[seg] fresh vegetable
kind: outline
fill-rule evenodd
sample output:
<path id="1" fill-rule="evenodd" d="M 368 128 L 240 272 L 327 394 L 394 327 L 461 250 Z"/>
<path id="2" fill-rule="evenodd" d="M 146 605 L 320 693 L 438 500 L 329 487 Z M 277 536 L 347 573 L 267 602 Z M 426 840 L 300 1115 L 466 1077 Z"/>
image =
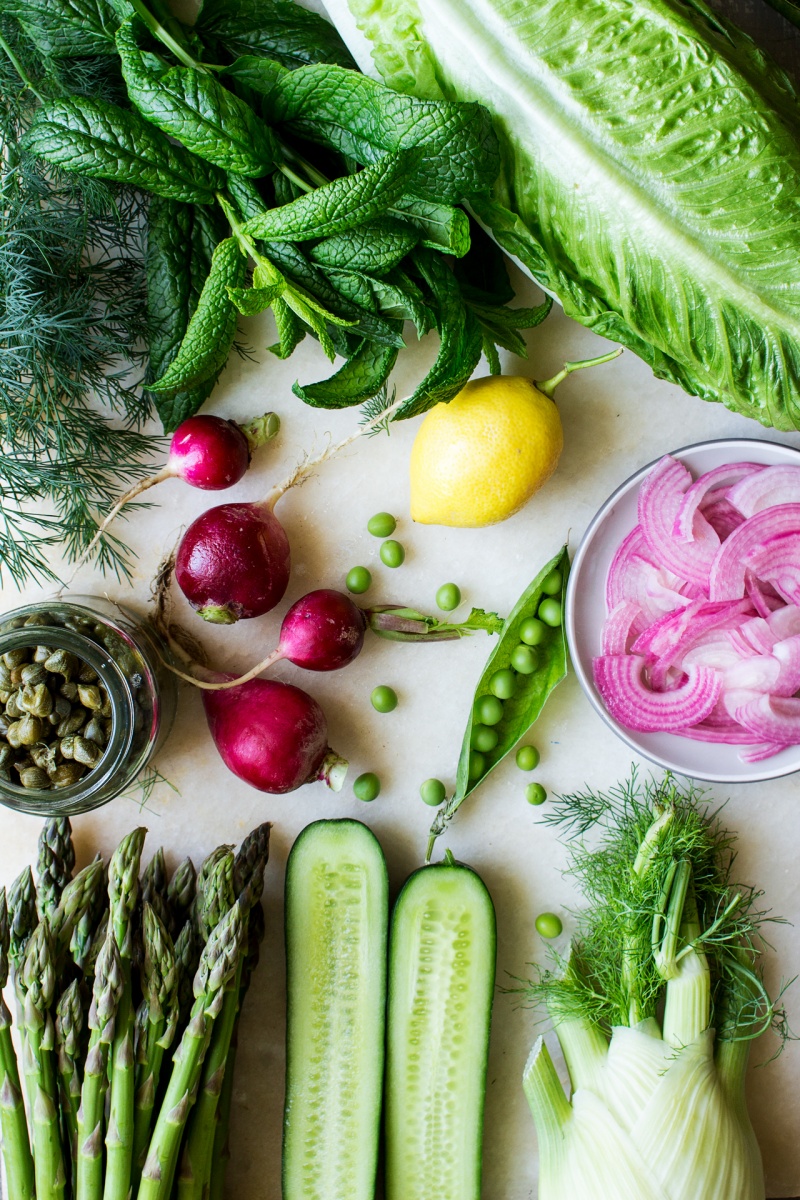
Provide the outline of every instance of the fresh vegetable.
<path id="1" fill-rule="evenodd" d="M 556 386 L 570 371 L 608 361 L 619 352 L 578 363 L 567 363 L 561 373 L 542 383 L 519 377 L 495 375 L 470 381 L 448 403 L 440 403 L 428 413 L 417 432 L 410 459 L 411 519 L 426 524 L 469 527 L 481 527 L 505 520 L 516 512 L 542 487 L 556 469 L 563 446 L 563 434 L 559 412 L 551 397 Z"/>
<path id="2" fill-rule="evenodd" d="M 536 931 L 543 937 L 549 939 L 553 939 L 559 937 L 563 930 L 563 925 L 560 917 L 555 913 L 545 912 L 538 915 L 535 922 Z"/>
<path id="3" fill-rule="evenodd" d="M 800 27 L 800 5 L 794 0 L 768 0 L 772 7 L 794 24 Z"/>
<path id="4" fill-rule="evenodd" d="M 373 632 L 385 639 L 408 642 L 428 642 L 454 640 L 478 631 L 495 634 L 502 630 L 504 622 L 500 615 L 473 607 L 465 621 L 459 622 L 445 622 L 414 609 L 391 604 L 373 606 L 366 610 L 368 625 Z"/>
<path id="5" fill-rule="evenodd" d="M 392 919 L 390 950 L 386 1090 L 386 1200 L 426 1200 L 434 1195 L 456 1200 L 478 1200 L 481 1193 L 482 1124 L 496 956 L 495 912 L 486 886 L 472 869 L 455 862 L 449 852 L 444 862 L 423 868 L 409 877 L 396 903 Z"/>
<path id="6" fill-rule="evenodd" d="M 759 904 L 763 893 L 733 883 L 734 840 L 691 783 L 681 784 L 669 777 L 640 785 L 633 779 L 606 793 L 588 792 L 557 798 L 546 821 L 571 838 L 570 872 L 587 899 L 570 953 L 532 981 L 524 994 L 548 1010 L 566 1060 L 573 1092 L 568 1102 L 543 1039 L 539 1038 L 524 1070 L 523 1085 L 536 1123 L 540 1154 L 539 1190 L 543 1200 L 580 1196 L 586 1200 L 650 1200 L 668 1196 L 675 1200 L 763 1200 L 765 1191 L 759 1151 L 745 1105 L 745 1079 L 750 1043 L 771 1026 L 785 1036 L 785 1018 L 777 1002 L 771 1000 L 762 979 L 760 930 L 768 917 Z M 589 846 L 583 837 L 591 830 L 598 836 Z"/>
<path id="7" fill-rule="evenodd" d="M 402 544 L 393 539 L 382 542 L 379 553 L 381 560 L 387 567 L 394 568 L 401 566 L 405 559 L 405 550 Z"/>
<path id="8" fill-rule="evenodd" d="M 511 699 L 516 689 L 517 683 L 517 669 L 507 668 L 496 671 L 489 680 L 489 689 L 494 696 L 501 700 Z M 502 709 L 493 706 L 498 714 L 502 715 Z"/>
<path id="9" fill-rule="evenodd" d="M 214 1155 L 213 1125 L 220 1088 L 233 1077 L 228 1041 L 258 953 L 260 903 L 270 830 L 265 824 L 248 836 L 235 857 L 230 847 L 220 847 L 203 865 L 194 896 L 195 872 L 186 861 L 168 881 L 161 850 L 139 877 L 145 830 L 132 830 L 105 866 L 99 857 L 73 877 L 75 856 L 68 819 L 52 818 L 40 832 L 37 886 L 28 867 L 7 893 L 0 888 L 0 977 L 5 985 L 11 963 L 30 1105 L 25 1116 L 8 1007 L 0 1002 L 0 1067 L 4 1078 L 0 1110 L 2 1149 L 9 1200 L 69 1197 L 88 1200 L 117 1195 L 169 1200 L 181 1152 L 200 1168 L 196 1190 L 186 1191 L 183 1172 L 176 1192 L 185 1200 L 206 1194 L 213 1168 L 220 1179 L 224 1166 Z M 198 999 L 191 1014 L 180 1006 L 180 996 L 194 987 Z M 208 1149 L 202 1164 L 194 1154 L 198 1128 Z M 167 927 L 181 930 L 175 944 Z M 142 999 L 134 1021 L 133 997 Z M 211 1066 L 216 1086 L 209 1087 Z"/>
<path id="10" fill-rule="evenodd" d="M 342 788 L 348 764 L 328 746 L 327 722 L 321 706 L 304 691 L 290 684 L 265 679 L 253 679 L 248 682 L 223 690 L 203 690 L 203 703 L 211 736 L 226 766 L 239 778 L 261 791 L 278 794 L 292 791 L 306 783 L 321 780 L 336 792 Z M 208 672 L 207 682 L 224 682 L 231 677 Z"/>
<path id="11" fill-rule="evenodd" d="M 287 1041 L 282 1183 L 284 1200 L 327 1200 L 336 1196 L 356 1200 L 374 1200 L 383 1081 L 388 909 L 388 878 L 383 853 L 374 835 L 358 821 L 318 821 L 303 830 L 291 850 L 286 873 Z"/>
<path id="12" fill-rule="evenodd" d="M 379 778 L 374 772 L 366 772 L 358 776 L 355 780 L 353 786 L 353 792 L 357 799 L 366 802 L 374 801 L 380 793 L 381 787 Z"/>
<path id="13" fill-rule="evenodd" d="M 540 757 L 538 750 L 532 745 L 523 745 L 517 751 L 515 758 L 516 764 L 521 770 L 528 771 L 533 770 L 539 765 Z"/>
<path id="14" fill-rule="evenodd" d="M 532 617 L 525 620 L 520 627 L 519 634 L 521 641 L 527 645 L 534 646 L 540 645 L 547 635 L 547 631 L 543 622 L 535 617 Z"/>
<path id="15" fill-rule="evenodd" d="M 568 315 L 639 354 L 660 377 L 779 429 L 800 426 L 800 333 L 796 298 L 800 277 L 800 222 L 794 185 L 800 174 L 800 147 L 793 89 L 783 73 L 743 33 L 706 5 L 652 0 L 633 9 L 621 0 L 599 0 L 588 12 L 584 4 L 541 0 L 520 10 L 514 0 L 436 0 L 421 6 L 413 0 L 378 6 L 367 0 L 331 0 L 328 10 L 364 70 L 376 72 L 397 90 L 432 99 L 442 95 L 479 100 L 492 112 L 502 147 L 503 167 L 490 199 L 478 198 L 472 208 L 497 238 L 562 305 Z"/>
<path id="16" fill-rule="evenodd" d="M 381 713 L 388 713 L 392 711 L 397 707 L 398 699 L 396 692 L 390 687 L 386 685 L 380 685 L 373 689 L 370 699 L 375 710 Z"/>
<path id="17" fill-rule="evenodd" d="M 797 565 L 800 542 L 800 467 L 734 463 L 710 470 L 695 480 L 683 464 L 668 455 L 651 470 L 639 489 L 638 524 L 619 546 L 609 570 L 606 589 L 608 614 L 603 633 L 603 654 L 593 661 L 595 684 L 610 714 L 624 726 L 636 730 L 669 732 L 694 739 L 743 746 L 740 756 L 747 763 L 765 759 L 800 741 L 800 576 Z"/>
<path id="18" fill-rule="evenodd" d="M 368 522 L 367 527 L 369 533 L 378 538 L 389 538 L 395 531 L 397 523 L 395 518 L 389 513 L 385 512 L 376 513 Z"/>
<path id="19" fill-rule="evenodd" d="M 349 571 L 346 577 L 346 586 L 349 591 L 354 594 L 362 594 L 368 590 L 372 582 L 372 577 L 368 568 L 361 566 L 355 566 Z"/>
<path id="20" fill-rule="evenodd" d="M 547 798 L 547 793 L 544 787 L 538 783 L 532 783 L 526 786 L 525 795 L 527 802 L 534 806 L 538 806 L 544 803 Z"/>
<path id="21" fill-rule="evenodd" d="M 431 778 L 424 781 L 420 787 L 420 796 L 424 803 L 432 807 L 437 807 L 441 805 L 446 797 L 446 789 L 444 784 L 439 779 Z"/>
<path id="22" fill-rule="evenodd" d="M 437 590 L 436 597 L 436 603 L 438 608 L 443 611 L 452 611 L 460 605 L 461 601 L 461 592 L 457 584 L 451 583 L 445 583 Z"/>
<path id="23" fill-rule="evenodd" d="M 454 793 L 438 812 L 431 827 L 428 850 L 429 860 L 435 840 L 443 831 L 461 804 L 527 732 L 539 715 L 549 694 L 566 675 L 567 667 L 566 641 L 560 624 L 548 630 L 544 641 L 537 647 L 538 663 L 533 673 L 517 673 L 514 689 L 506 700 L 493 693 L 492 680 L 497 685 L 498 676 L 507 683 L 506 672 L 513 670 L 512 659 L 520 648 L 521 630 L 540 608 L 542 600 L 542 583 L 558 571 L 564 585 L 569 573 L 569 554 L 565 546 L 539 573 L 523 593 L 505 622 L 498 642 L 490 654 L 476 689 L 461 748 Z M 548 597 L 548 604 L 563 605 L 563 595 L 558 600 Z M 491 732 L 497 732 L 497 742 L 485 735 Z"/>

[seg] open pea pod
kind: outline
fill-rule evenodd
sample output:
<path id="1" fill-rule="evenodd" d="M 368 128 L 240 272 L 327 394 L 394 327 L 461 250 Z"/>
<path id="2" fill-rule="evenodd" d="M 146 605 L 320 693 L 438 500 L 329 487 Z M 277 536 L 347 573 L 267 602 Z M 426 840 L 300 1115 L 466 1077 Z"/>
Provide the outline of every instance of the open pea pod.
<path id="1" fill-rule="evenodd" d="M 549 695 L 567 673 L 567 649 L 563 623 L 564 598 L 570 563 L 566 545 L 539 572 L 520 597 L 504 624 L 500 637 L 489 656 L 472 700 L 457 771 L 455 793 L 439 810 L 431 827 L 427 859 L 429 860 L 435 840 L 443 831 L 465 798 L 478 787 L 536 721 Z M 502 717 L 493 727 L 499 737 L 495 747 L 481 755 L 483 764 L 479 772 L 470 772 L 474 726 L 480 723 L 474 710 L 482 697 L 492 695 L 490 681 L 499 670 L 512 669 L 512 656 L 521 643 L 520 631 L 525 621 L 535 616 L 545 595 L 542 584 L 555 570 L 560 573 L 562 581 L 560 595 L 552 598 L 561 602 L 561 620 L 559 626 L 550 628 L 543 642 L 537 647 L 539 663 L 531 674 L 515 673 L 515 688 L 512 696 L 502 701 Z"/>

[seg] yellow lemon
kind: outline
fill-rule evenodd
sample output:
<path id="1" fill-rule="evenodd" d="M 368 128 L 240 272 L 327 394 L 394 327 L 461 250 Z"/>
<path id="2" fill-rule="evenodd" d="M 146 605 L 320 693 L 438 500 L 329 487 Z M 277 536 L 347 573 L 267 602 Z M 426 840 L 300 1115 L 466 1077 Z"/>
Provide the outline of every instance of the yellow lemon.
<path id="1" fill-rule="evenodd" d="M 427 414 L 417 434 L 410 460 L 411 516 L 415 522 L 465 527 L 481 527 L 501 521 L 518 511 L 555 471 L 563 446 L 562 424 L 555 403 L 526 377 L 492 376 L 471 381 L 448 403 L 438 404 Z"/>

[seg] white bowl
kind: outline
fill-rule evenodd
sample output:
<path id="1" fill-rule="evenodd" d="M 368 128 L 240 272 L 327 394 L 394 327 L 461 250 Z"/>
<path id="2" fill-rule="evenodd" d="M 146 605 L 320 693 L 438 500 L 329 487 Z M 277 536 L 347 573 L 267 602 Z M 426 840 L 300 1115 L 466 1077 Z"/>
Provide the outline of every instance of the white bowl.
<path id="1" fill-rule="evenodd" d="M 741 747 L 696 741 L 669 733 L 644 733 L 624 728 L 610 716 L 593 682 L 592 660 L 602 653 L 602 630 L 606 615 L 605 588 L 609 566 L 620 543 L 636 524 L 639 485 L 658 460 L 654 460 L 626 480 L 608 499 L 593 518 L 583 538 L 571 568 L 565 602 L 565 628 L 573 667 L 590 702 L 609 727 L 636 752 L 671 771 L 705 781 L 727 783 L 763 781 L 800 771 L 800 746 L 790 747 L 760 763 L 745 763 L 738 757 Z M 704 442 L 668 452 L 686 465 L 695 476 L 728 462 L 751 461 L 767 465 L 800 464 L 800 451 L 782 444 L 750 439 L 726 439 Z"/>

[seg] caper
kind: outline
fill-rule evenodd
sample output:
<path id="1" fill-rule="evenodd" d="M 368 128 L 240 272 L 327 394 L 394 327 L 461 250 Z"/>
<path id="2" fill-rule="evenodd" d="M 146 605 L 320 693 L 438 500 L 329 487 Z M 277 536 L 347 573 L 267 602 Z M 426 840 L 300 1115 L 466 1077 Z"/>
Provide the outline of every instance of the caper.
<path id="1" fill-rule="evenodd" d="M 40 718 L 31 714 L 27 713 L 17 722 L 20 743 L 24 746 L 31 746 L 41 740 L 44 733 L 44 724 Z"/>
<path id="2" fill-rule="evenodd" d="M 42 684 L 47 682 L 47 673 L 42 663 L 33 663 L 26 664 L 20 668 L 20 682 L 24 685 L 34 685 Z"/>
<path id="3" fill-rule="evenodd" d="M 5 705 L 9 700 L 12 693 L 11 691 L 4 690 L 0 690 L 0 704 Z"/>
<path id="4" fill-rule="evenodd" d="M 57 617 L 46 611 L 29 615 L 24 622 L 25 626 L 50 626 L 59 624 Z"/>
<path id="5" fill-rule="evenodd" d="M 4 690 L 10 689 L 11 681 L 11 677 L 10 670 L 5 663 L 0 660 L 0 687 Z"/>
<path id="6" fill-rule="evenodd" d="M 22 744 L 19 735 L 19 721 L 13 721 L 8 727 L 5 734 L 8 744 L 15 749 L 19 749 Z"/>
<path id="7" fill-rule="evenodd" d="M 52 774 L 50 778 L 53 787 L 57 789 L 65 788 L 79 781 L 84 773 L 84 767 L 78 763 L 70 762 L 60 764 Z"/>
<path id="8" fill-rule="evenodd" d="M 44 743 L 39 743 L 31 747 L 30 752 L 30 757 L 35 766 L 43 770 L 47 770 L 52 767 L 54 770 L 56 763 L 56 746 L 49 746 Z"/>
<path id="9" fill-rule="evenodd" d="M 87 663 L 82 663 L 82 664 L 77 677 L 79 683 L 92 683 L 96 681 L 98 677 L 96 671 Z"/>
<path id="10" fill-rule="evenodd" d="M 5 664 L 10 670 L 27 662 L 29 652 L 27 648 L 21 647 L 6 652 L 2 655 L 2 659 Z"/>
<path id="11" fill-rule="evenodd" d="M 19 705 L 19 692 L 15 690 L 9 698 L 5 708 L 5 714 L 13 719 L 18 719 L 22 717 L 24 713 L 24 709 Z"/>
<path id="12" fill-rule="evenodd" d="M 104 747 L 108 739 L 103 721 L 94 714 L 83 730 L 83 737 L 89 739 L 94 742 L 99 746 Z"/>
<path id="13" fill-rule="evenodd" d="M 45 771 L 35 766 L 27 767 L 20 771 L 20 784 L 27 789 L 42 789 L 50 786 L 50 781 L 49 777 Z"/>
<path id="14" fill-rule="evenodd" d="M 103 750 L 94 742 L 84 737 L 76 736 L 74 740 L 72 757 L 75 761 L 91 768 L 97 765 L 103 755 Z"/>
<path id="15" fill-rule="evenodd" d="M 78 691 L 77 684 L 67 681 L 59 689 L 62 696 L 71 702 L 77 701 Z"/>
<path id="16" fill-rule="evenodd" d="M 0 767 L 6 767 L 13 761 L 13 751 L 10 745 L 3 743 L 0 746 Z"/>
<path id="17" fill-rule="evenodd" d="M 57 720 L 52 723 L 58 724 L 72 713 L 72 704 L 66 697 L 59 695 L 55 697 L 52 716 L 58 716 Z"/>
<path id="18" fill-rule="evenodd" d="M 104 718 L 111 718 L 113 713 L 113 708 L 109 697 L 105 689 L 101 689 L 101 693 L 103 697 L 103 702 L 101 707 L 99 710 L 99 715 Z M 137 707 L 137 714 L 140 712 L 139 708 Z"/>
<path id="19" fill-rule="evenodd" d="M 62 738 L 58 744 L 59 751 L 63 758 L 71 760 L 74 759 L 74 752 L 76 735 L 69 735 Z"/>
<path id="20" fill-rule="evenodd" d="M 5 737 L 11 721 L 5 714 L 0 714 L 0 737 Z"/>
<path id="21" fill-rule="evenodd" d="M 63 676 L 66 682 L 70 682 L 73 676 L 80 668 L 80 660 L 70 652 L 63 649 L 57 649 L 44 663 L 46 670 L 52 673 Z"/>
<path id="22" fill-rule="evenodd" d="M 39 645 L 35 647 L 32 662 L 42 664 L 55 652 L 53 647 L 43 645 Z"/>
<path id="23" fill-rule="evenodd" d="M 10 674 L 12 687 L 19 688 L 22 684 L 22 672 L 26 663 L 12 668 Z"/>
<path id="24" fill-rule="evenodd" d="M 57 737 L 63 738 L 76 733 L 81 729 L 85 722 L 87 714 L 84 709 L 73 709 L 69 716 L 62 721 L 57 728 Z"/>
<path id="25" fill-rule="evenodd" d="M 99 687 L 93 684 L 78 684 L 78 699 L 83 706 L 93 711 L 98 711 L 102 709 L 104 701 Z"/>
<path id="26" fill-rule="evenodd" d="M 48 717 L 53 710 L 53 697 L 44 682 L 34 685 L 24 685 L 18 696 L 17 703 L 28 713 L 37 717 Z"/>

